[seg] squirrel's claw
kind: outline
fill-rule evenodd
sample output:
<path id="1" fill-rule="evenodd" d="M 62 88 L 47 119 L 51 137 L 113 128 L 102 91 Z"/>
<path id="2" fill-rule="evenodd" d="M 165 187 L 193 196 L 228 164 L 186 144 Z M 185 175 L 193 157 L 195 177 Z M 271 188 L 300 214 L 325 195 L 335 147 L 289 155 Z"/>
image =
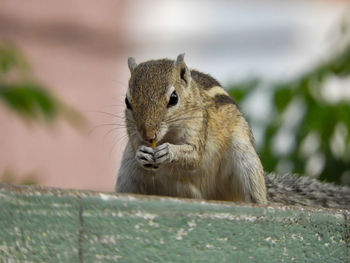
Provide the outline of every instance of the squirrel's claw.
<path id="1" fill-rule="evenodd" d="M 154 153 L 154 149 L 143 145 L 139 147 L 136 153 L 135 159 L 137 160 L 137 161 L 143 168 L 148 169 L 156 169 L 158 168 L 156 164 L 155 166 Z"/>
<path id="2" fill-rule="evenodd" d="M 171 162 L 173 158 L 173 155 L 171 151 L 170 150 L 169 143 L 165 143 L 159 146 L 154 149 L 154 155 L 155 163 L 157 166 L 165 164 Z"/>
<path id="3" fill-rule="evenodd" d="M 170 150 L 169 143 L 165 143 L 155 148 L 149 147 L 143 145 L 139 146 L 138 150 L 137 150 L 135 158 L 140 165 L 145 169 L 150 170 L 158 169 L 159 167 L 160 166 L 169 163 L 173 160 L 173 155 L 171 151 Z"/>

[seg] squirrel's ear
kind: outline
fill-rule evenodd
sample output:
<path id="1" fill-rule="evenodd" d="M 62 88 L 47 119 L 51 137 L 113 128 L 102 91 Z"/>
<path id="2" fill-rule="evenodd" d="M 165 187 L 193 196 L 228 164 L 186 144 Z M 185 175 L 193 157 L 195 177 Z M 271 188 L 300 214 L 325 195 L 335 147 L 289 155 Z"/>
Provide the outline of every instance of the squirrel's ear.
<path id="1" fill-rule="evenodd" d="M 175 67 L 178 71 L 180 75 L 180 77 L 186 84 L 187 85 L 189 84 L 191 79 L 191 75 L 190 71 L 187 67 L 184 61 L 184 53 L 183 53 L 179 55 L 178 55 L 177 59 L 174 64 Z"/>
<path id="2" fill-rule="evenodd" d="M 135 59 L 133 57 L 129 57 L 128 60 L 128 66 L 131 73 L 133 73 L 135 69 L 137 66 Z"/>

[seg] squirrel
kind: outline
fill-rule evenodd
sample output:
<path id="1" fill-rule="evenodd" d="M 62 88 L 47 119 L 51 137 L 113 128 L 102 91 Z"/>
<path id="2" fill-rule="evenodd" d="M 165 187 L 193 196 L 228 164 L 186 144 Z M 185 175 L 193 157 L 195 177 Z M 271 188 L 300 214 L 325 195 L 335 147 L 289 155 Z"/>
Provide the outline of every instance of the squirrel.
<path id="1" fill-rule="evenodd" d="M 175 61 L 169 59 L 151 60 L 137 65 L 134 58 L 128 58 L 128 65 L 131 75 L 125 99 L 125 118 L 128 140 L 119 170 L 115 190 L 119 193 L 127 193 L 170 196 L 177 197 L 265 204 L 269 201 L 282 203 L 334 207 L 338 200 L 338 188 L 332 185 L 326 186 L 332 190 L 325 191 L 320 199 L 316 192 L 322 188 L 321 183 L 311 179 L 300 179 L 295 176 L 287 176 L 265 175 L 263 167 L 254 146 L 254 139 L 250 128 L 234 100 L 224 89 L 217 80 L 209 75 L 188 68 L 184 60 L 184 54 L 180 54 Z M 350 188 L 342 188 L 342 203 L 335 207 L 350 207 Z M 309 202 L 305 199 L 310 193 L 314 193 Z M 335 199 L 327 199 L 330 192 Z M 292 199 L 289 192 L 293 192 Z"/>

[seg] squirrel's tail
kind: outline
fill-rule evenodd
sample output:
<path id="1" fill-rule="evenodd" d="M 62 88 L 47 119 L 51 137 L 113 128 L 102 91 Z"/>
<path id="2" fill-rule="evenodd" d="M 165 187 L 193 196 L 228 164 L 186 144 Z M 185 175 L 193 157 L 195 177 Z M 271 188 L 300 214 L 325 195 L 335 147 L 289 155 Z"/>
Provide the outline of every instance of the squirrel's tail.
<path id="1" fill-rule="evenodd" d="M 299 205 L 315 207 L 337 208 L 350 209 L 350 188 L 343 186 L 343 187 L 334 185 L 329 183 L 322 183 L 315 179 L 305 176 L 299 176 L 288 174 L 283 175 L 267 174 L 265 177 L 265 182 L 267 190 L 267 197 L 268 201 L 273 202 L 282 203 L 288 205 Z"/>

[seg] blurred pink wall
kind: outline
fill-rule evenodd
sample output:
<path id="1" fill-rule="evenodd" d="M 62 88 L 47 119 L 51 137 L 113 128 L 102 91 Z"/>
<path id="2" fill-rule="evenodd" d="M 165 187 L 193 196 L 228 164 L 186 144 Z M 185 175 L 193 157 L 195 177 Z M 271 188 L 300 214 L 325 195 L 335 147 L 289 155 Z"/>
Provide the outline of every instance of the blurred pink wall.
<path id="1" fill-rule="evenodd" d="M 0 176 L 7 172 L 15 175 L 15 182 L 21 182 L 29 174 L 34 174 L 40 185 L 68 188 L 76 188 L 113 191 L 118 166 L 126 139 L 122 129 L 118 129 L 103 137 L 113 126 L 100 127 L 89 133 L 92 128 L 100 124 L 115 123 L 122 123 L 122 120 L 93 111 L 104 111 L 122 116 L 124 94 L 126 90 L 128 77 L 125 35 L 123 31 L 123 17 L 125 6 L 125 1 L 105 0 L 101 1 L 85 0 L 72 1 L 66 0 L 56 1 L 34 0 L 36 1 L 5 0 L 0 3 L 0 39 L 9 39 L 18 45 L 29 60 L 36 78 L 55 94 L 69 105 L 82 112 L 89 122 L 89 128 L 85 131 L 78 131 L 61 120 L 51 127 L 41 124 L 24 122 L 0 103 Z"/>

